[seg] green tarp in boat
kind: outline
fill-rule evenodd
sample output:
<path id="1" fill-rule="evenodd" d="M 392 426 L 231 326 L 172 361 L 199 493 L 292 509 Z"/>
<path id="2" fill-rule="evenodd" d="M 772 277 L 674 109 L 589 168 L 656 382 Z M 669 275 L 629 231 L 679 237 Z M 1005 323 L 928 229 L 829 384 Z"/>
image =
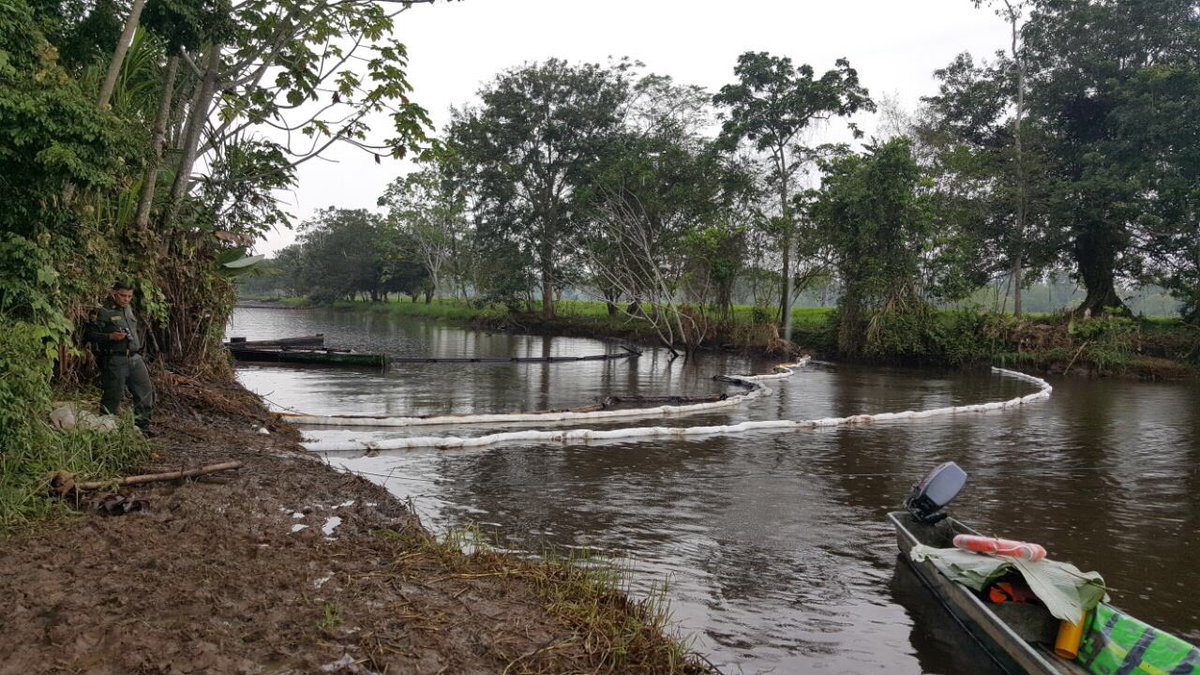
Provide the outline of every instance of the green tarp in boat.
<path id="1" fill-rule="evenodd" d="M 1200 675 L 1200 649 L 1181 639 L 1127 615 L 1100 601 L 1107 600 L 1102 579 L 1096 572 L 1082 572 L 1070 564 L 1047 560 L 1035 563 L 1017 559 L 981 555 L 957 549 L 940 549 L 917 544 L 909 554 L 917 563 L 928 559 L 945 576 L 979 592 L 1013 568 L 1019 571 L 1038 597 L 1057 618 L 1070 620 L 1086 609 L 1088 622 L 1076 662 L 1096 675 Z"/>
<path id="2" fill-rule="evenodd" d="M 1110 606 L 1102 604 L 1095 609 L 1090 626 L 1083 639 L 1076 662 L 1097 675 L 1200 675 L 1200 649 L 1179 638 L 1157 629 Z"/>

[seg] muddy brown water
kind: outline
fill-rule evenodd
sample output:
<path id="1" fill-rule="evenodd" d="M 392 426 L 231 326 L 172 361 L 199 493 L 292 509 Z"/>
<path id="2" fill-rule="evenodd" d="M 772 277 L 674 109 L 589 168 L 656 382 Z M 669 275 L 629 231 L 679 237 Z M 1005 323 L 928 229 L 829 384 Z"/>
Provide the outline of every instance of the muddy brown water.
<path id="1" fill-rule="evenodd" d="M 328 454 L 328 462 L 382 483 L 400 498 L 411 499 L 426 525 L 438 531 L 476 524 L 495 544 L 521 552 L 591 550 L 622 560 L 632 593 L 642 596 L 665 587 L 678 630 L 725 672 L 981 672 L 985 658 L 897 559 L 894 536 L 884 519 L 928 468 L 952 459 L 969 472 L 971 479 L 950 510 L 984 532 L 1042 543 L 1057 558 L 1104 574 L 1116 605 L 1153 624 L 1200 643 L 1200 385 L 1051 377 L 1051 400 L 1012 410 L 818 431 L 746 434 L 681 441 L 631 439 L 584 445 L 517 443 L 479 449 Z M 703 395 L 734 390 L 711 379 L 714 374 L 767 373 L 774 362 L 729 355 L 706 355 L 690 365 L 651 349 L 638 360 L 541 364 L 422 364 L 377 371 L 240 364 L 239 379 L 278 408 L 321 414 L 397 415 L 525 411 L 585 405 L 607 395 Z M 577 425 L 589 429 L 651 425 L 693 426 L 935 408 L 1006 399 L 1029 393 L 1032 385 L 984 372 L 950 373 L 815 363 L 788 380 L 769 382 L 773 394 L 729 411 L 656 420 Z M 618 346 L 598 340 L 517 336 L 463 330 L 432 322 L 348 311 L 237 309 L 228 334 L 260 339 L 324 332 L 329 344 L 402 356 L 574 356 L 620 351 Z M 390 438 L 408 435 L 482 435 L 498 428 L 457 426 L 419 429 L 307 429 L 308 438 Z"/>

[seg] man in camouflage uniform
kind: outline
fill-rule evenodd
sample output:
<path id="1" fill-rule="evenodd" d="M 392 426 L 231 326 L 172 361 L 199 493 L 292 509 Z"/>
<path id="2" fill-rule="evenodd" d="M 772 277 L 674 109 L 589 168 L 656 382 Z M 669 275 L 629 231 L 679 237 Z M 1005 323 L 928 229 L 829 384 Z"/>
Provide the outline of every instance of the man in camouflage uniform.
<path id="1" fill-rule="evenodd" d="M 94 345 L 100 372 L 102 392 L 100 414 L 116 414 L 126 387 L 132 393 L 134 403 L 135 421 L 139 428 L 148 434 L 154 402 L 154 392 L 147 368 L 142 356 L 142 346 L 138 332 L 138 324 L 130 306 L 133 296 L 133 289 L 119 282 L 113 285 L 108 303 L 94 314 L 86 329 L 86 339 Z"/>

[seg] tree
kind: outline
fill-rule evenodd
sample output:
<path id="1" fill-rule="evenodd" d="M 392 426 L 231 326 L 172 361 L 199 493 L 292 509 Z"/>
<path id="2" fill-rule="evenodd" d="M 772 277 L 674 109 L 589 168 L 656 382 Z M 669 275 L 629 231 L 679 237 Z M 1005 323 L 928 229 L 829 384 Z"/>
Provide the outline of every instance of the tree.
<path id="1" fill-rule="evenodd" d="M 842 285 L 837 314 L 837 342 L 840 353 L 851 357 L 887 354 L 910 354 L 918 357 L 926 351 L 920 340 L 929 309 L 921 293 L 921 269 L 932 227 L 931 218 L 918 189 L 921 178 L 919 167 L 912 157 L 908 139 L 898 137 L 883 144 L 866 146 L 863 154 L 845 153 L 823 163 L 824 179 L 812 207 L 812 215 L 827 235 Z"/>
<path id="2" fill-rule="evenodd" d="M 671 349 L 681 342 L 689 355 L 695 351 L 710 329 L 706 306 L 713 300 L 718 274 L 709 274 L 723 248 L 717 223 L 722 201 L 721 167 L 716 154 L 682 136 L 663 133 L 648 137 L 630 136 L 610 146 L 604 162 L 597 169 L 589 216 L 593 224 L 587 239 L 588 266 L 611 304 L 622 295 L 631 301 L 629 316 L 653 323 L 664 345 Z M 643 303 L 650 306 L 649 314 L 643 310 Z"/>
<path id="3" fill-rule="evenodd" d="M 783 285 L 780 308 L 786 339 L 790 340 L 792 280 L 792 249 L 795 226 L 792 204 L 794 176 L 807 160 L 809 153 L 802 143 L 804 131 L 815 121 L 848 116 L 860 110 L 873 110 L 874 106 L 866 89 L 859 84 L 858 75 L 845 58 L 837 60 L 834 68 L 815 80 L 813 68 L 806 64 L 795 68 L 790 58 L 772 56 L 765 52 L 746 52 L 740 56 L 734 70 L 739 82 L 724 86 L 714 98 L 714 103 L 728 107 L 728 116 L 722 128 L 722 136 L 727 143 L 734 145 L 743 140 L 749 141 L 756 150 L 769 155 L 772 181 L 778 197 L 779 219 L 779 247 L 782 258 Z M 857 128 L 851 123 L 851 128 L 858 137 Z"/>
<path id="4" fill-rule="evenodd" d="M 124 159 L 121 143 L 127 140 L 119 123 L 113 116 L 96 111 L 77 81 L 57 62 L 56 51 L 38 29 L 36 19 L 23 3 L 0 4 L 0 177 L 0 197 L 6 206 L 0 214 L 0 230 L 31 238 L 74 220 L 74 215 L 61 208 L 63 190 L 69 185 L 78 185 L 82 191 L 105 190 L 118 184 Z"/>
<path id="5" fill-rule="evenodd" d="M 938 95 L 925 98 L 925 116 L 915 125 L 914 136 L 922 144 L 924 166 L 936 180 L 934 194 L 944 227 L 943 235 L 950 235 L 969 257 L 976 258 L 976 268 L 966 274 L 980 283 L 990 277 L 1007 277 L 1014 301 L 1014 315 L 1022 312 L 1022 290 L 1026 271 L 1041 272 L 1058 257 L 1060 241 L 1047 225 L 1046 160 L 1040 128 L 1023 119 L 1018 64 L 999 53 L 994 63 L 976 64 L 970 55 L 964 53 L 934 75 L 940 82 Z"/>
<path id="6" fill-rule="evenodd" d="M 479 94 L 483 102 L 480 108 L 456 111 L 450 127 L 448 144 L 457 152 L 475 198 L 474 208 L 478 235 L 485 239 L 509 242 L 536 266 L 531 272 L 539 277 L 544 316 L 554 317 L 554 295 L 575 262 L 574 254 L 581 224 L 575 194 L 589 166 L 620 127 L 622 108 L 627 99 L 626 63 L 604 68 L 594 64 L 574 65 L 553 59 L 539 64 L 529 64 L 503 73 Z"/>
<path id="7" fill-rule="evenodd" d="M 1173 238 L 1195 231 L 1196 209 L 1195 185 L 1200 184 L 1197 157 L 1200 140 L 1194 102 L 1197 89 L 1200 18 L 1194 0 L 1147 0 L 1142 2 L 1038 0 L 1023 31 L 1029 62 L 1029 113 L 1046 130 L 1048 150 L 1055 160 L 1050 173 L 1050 224 L 1068 237 L 1076 276 L 1088 292 L 1078 311 L 1098 315 L 1113 307 L 1127 312 L 1115 286 L 1119 277 L 1136 277 L 1145 271 L 1147 249 L 1139 249 L 1139 242 L 1155 242 L 1171 250 Z"/>
<path id="8" fill-rule="evenodd" d="M 377 298 L 381 287 L 384 262 L 379 252 L 380 217 L 362 209 L 355 210 L 326 208 L 302 225 L 303 234 L 301 240 L 302 278 L 310 296 L 317 301 L 326 302 L 342 299 L 352 300 L 360 292 L 366 292 Z"/>
<path id="9" fill-rule="evenodd" d="M 611 316 L 618 313 L 618 298 L 630 300 L 625 312 L 636 320 L 652 323 L 664 345 L 673 350 L 679 343 L 690 356 L 711 330 L 713 303 L 720 315 L 729 316 L 732 287 L 744 261 L 745 238 L 732 206 L 747 194 L 749 180 L 743 167 L 723 155 L 703 133 L 712 125 L 709 95 L 698 87 L 678 85 L 668 77 L 650 74 L 633 83 L 623 131 L 607 144 L 578 196 L 588 205 L 589 228 L 584 249 L 591 278 L 607 302 Z"/>
<path id="10" fill-rule="evenodd" d="M 467 202 L 465 193 L 456 187 L 440 169 L 443 165 L 439 162 L 428 168 L 393 181 L 379 200 L 379 205 L 389 207 L 387 226 L 409 238 L 415 253 L 428 271 L 433 292 L 443 287 L 444 271 L 462 264 L 466 253 L 465 247 L 470 223 L 466 216 Z"/>
<path id="11" fill-rule="evenodd" d="M 415 302 L 419 295 L 424 294 L 426 304 L 430 303 L 436 287 L 432 280 L 429 269 L 423 262 L 418 243 L 412 233 L 392 228 L 384 220 L 380 225 L 377 241 L 376 250 L 378 257 L 378 286 L 371 294 L 372 300 L 377 300 L 388 293 L 397 292 L 406 294 Z"/>

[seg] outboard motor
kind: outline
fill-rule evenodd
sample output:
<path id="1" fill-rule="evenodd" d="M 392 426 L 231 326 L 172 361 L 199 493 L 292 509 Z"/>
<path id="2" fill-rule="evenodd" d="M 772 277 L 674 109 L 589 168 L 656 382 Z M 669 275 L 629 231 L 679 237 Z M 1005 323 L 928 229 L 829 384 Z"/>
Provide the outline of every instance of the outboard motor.
<path id="1" fill-rule="evenodd" d="M 966 472 L 953 462 L 946 462 L 933 469 L 918 483 L 904 503 L 905 509 L 919 521 L 932 524 L 944 519 L 948 514 L 937 513 L 953 500 L 965 485 L 967 478 Z"/>

